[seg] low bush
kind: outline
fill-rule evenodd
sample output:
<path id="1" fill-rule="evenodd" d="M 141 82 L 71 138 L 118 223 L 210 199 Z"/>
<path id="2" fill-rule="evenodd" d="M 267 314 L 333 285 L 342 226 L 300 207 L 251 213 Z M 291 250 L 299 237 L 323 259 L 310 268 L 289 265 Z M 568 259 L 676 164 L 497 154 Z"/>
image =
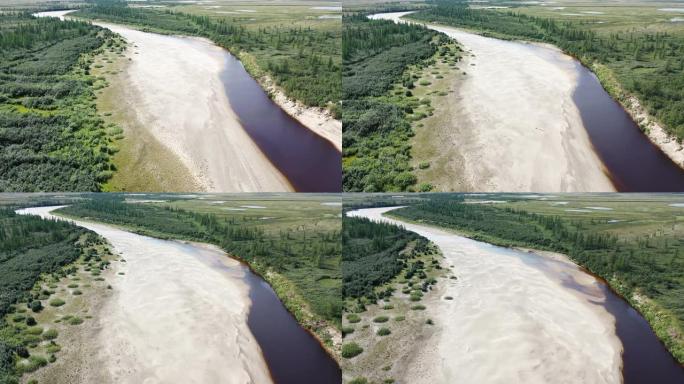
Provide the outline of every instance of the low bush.
<path id="1" fill-rule="evenodd" d="M 353 342 L 352 343 L 344 344 L 342 347 L 342 357 L 347 359 L 352 358 L 362 353 L 364 349 L 357 344 Z"/>
<path id="2" fill-rule="evenodd" d="M 58 331 L 55 329 L 49 329 L 43 333 L 43 339 L 48 340 L 52 340 L 56 339 L 58 335 Z"/>
<path id="3" fill-rule="evenodd" d="M 413 310 L 424 310 L 427 308 L 423 305 L 415 305 L 410 308 Z"/>
<path id="4" fill-rule="evenodd" d="M 385 336 L 391 334 L 391 333 L 390 329 L 383 327 L 384 328 L 380 328 L 377 332 L 377 335 L 380 336 Z"/>
<path id="5" fill-rule="evenodd" d="M 379 316 L 377 317 L 376 317 L 372 320 L 376 323 L 384 323 L 388 321 L 389 319 L 389 317 L 387 316 Z"/>
<path id="6" fill-rule="evenodd" d="M 348 314 L 347 316 L 347 320 L 351 323 L 357 323 L 361 321 L 361 318 L 356 314 Z"/>
<path id="7" fill-rule="evenodd" d="M 64 305 L 65 303 L 65 301 L 61 299 L 57 298 L 50 300 L 49 304 L 54 307 L 59 307 Z"/>

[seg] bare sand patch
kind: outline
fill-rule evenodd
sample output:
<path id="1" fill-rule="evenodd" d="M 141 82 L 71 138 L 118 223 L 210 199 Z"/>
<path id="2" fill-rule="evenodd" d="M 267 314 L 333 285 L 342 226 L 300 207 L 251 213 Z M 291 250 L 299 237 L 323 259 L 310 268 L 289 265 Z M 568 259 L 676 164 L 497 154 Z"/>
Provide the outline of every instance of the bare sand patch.
<path id="1" fill-rule="evenodd" d="M 594 151 L 572 96 L 578 81 L 577 65 L 570 57 L 551 47 L 488 38 L 454 28 L 428 25 L 433 29 L 444 33 L 458 41 L 468 53 L 459 66 L 465 68 L 467 76 L 458 78 L 457 91 L 448 95 L 450 120 L 437 129 L 433 146 L 436 151 L 447 153 L 455 159 L 453 167 L 461 170 L 450 185 L 435 185 L 440 190 L 454 190 L 493 191 L 532 191 L 536 192 L 577 191 L 614 191 L 613 187 L 600 160 Z M 407 12 L 373 15 L 398 22 Z"/>
<path id="2" fill-rule="evenodd" d="M 126 261 L 118 266 L 118 271 L 126 273 L 112 278 L 113 295 L 104 304 L 95 319 L 100 328 L 97 336 L 90 341 L 98 354 L 91 356 L 98 366 L 99 377 L 84 376 L 69 383 L 207 383 L 212 382 L 235 383 L 271 383 L 269 372 L 258 345 L 246 324 L 249 308 L 248 285 L 241 278 L 245 270 L 215 247 L 161 240 L 134 234 L 107 225 L 77 221 L 73 222 L 94 231 L 108 240 L 116 253 L 120 254 Z M 23 212 L 54 218 L 50 213 L 55 207 L 28 208 Z M 234 267 L 217 269 L 216 265 Z"/>
<path id="3" fill-rule="evenodd" d="M 383 216 L 383 213 L 396 208 L 374 208 L 349 212 L 353 216 L 360 216 L 401 225 L 431 240 L 441 249 L 447 264 L 452 263 L 459 279 L 446 285 L 444 294 L 451 296 L 454 300 L 433 302 L 426 310 L 439 328 L 434 335 L 419 345 L 413 353 L 414 358 L 406 361 L 406 376 L 398 382 L 423 383 L 507 383 L 514 381 L 529 383 L 621 383 L 621 343 L 615 333 L 615 319 L 599 303 L 605 299 L 594 277 L 583 272 L 574 264 L 561 255 L 505 249 L 474 241 L 441 229 L 402 222 Z M 583 289 L 572 289 L 563 285 L 569 280 Z"/>

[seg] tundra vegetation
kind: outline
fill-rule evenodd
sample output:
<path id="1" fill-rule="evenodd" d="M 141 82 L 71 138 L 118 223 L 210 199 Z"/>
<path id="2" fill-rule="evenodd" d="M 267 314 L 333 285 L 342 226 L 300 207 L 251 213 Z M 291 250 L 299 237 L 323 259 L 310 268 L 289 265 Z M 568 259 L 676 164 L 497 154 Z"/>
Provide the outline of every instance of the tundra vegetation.
<path id="1" fill-rule="evenodd" d="M 359 192 L 431 190 L 432 186 L 426 184 L 416 186 L 417 180 L 411 161 L 411 139 L 414 135 L 412 124 L 432 114 L 431 97 L 444 96 L 431 94 L 420 97 L 413 94 L 419 89 L 428 88 L 432 80 L 441 74 L 433 74 L 432 68 L 438 61 L 454 66 L 460 59 L 460 49 L 447 36 L 418 25 L 400 24 L 385 20 L 371 20 L 362 14 L 344 16 L 342 53 L 343 63 L 343 114 L 343 189 L 349 192 Z"/>
<path id="2" fill-rule="evenodd" d="M 401 377 L 401 367 L 398 360 L 404 355 L 411 354 L 416 337 L 423 337 L 431 330 L 425 327 L 431 323 L 424 312 L 411 309 L 417 306 L 426 309 L 426 305 L 416 303 L 438 300 L 434 291 L 439 278 L 452 273 L 442 266 L 442 258 L 438 249 L 424 237 L 396 225 L 375 222 L 365 218 L 343 217 L 342 252 L 343 293 L 345 308 L 343 320 L 343 368 L 346 382 L 390 382 Z"/>
<path id="3" fill-rule="evenodd" d="M 259 195 L 222 195 L 221 201 L 199 200 L 164 195 L 165 201 L 149 202 L 126 201 L 121 195 L 98 196 L 62 209 L 57 213 L 126 227 L 135 232 L 154 237 L 204 242 L 217 245 L 232 256 L 245 262 L 272 286 L 283 303 L 302 325 L 316 334 L 335 355 L 334 345 L 339 329 L 342 309 L 340 260 L 341 256 L 340 221 L 336 213 L 340 207 L 324 205 L 329 196 L 314 197 L 310 196 L 266 199 Z M 243 206 L 236 205 L 238 198 L 244 199 Z"/>
<path id="4" fill-rule="evenodd" d="M 684 361 L 684 303 L 681 299 L 684 292 L 684 243 L 681 205 L 667 195 L 601 196 L 565 196 L 540 200 L 511 196 L 501 198 L 512 201 L 495 204 L 472 204 L 462 201 L 462 196 L 439 195 L 421 197 L 428 200 L 392 211 L 390 215 L 406 220 L 453 229 L 474 239 L 506 247 L 521 247 L 552 251 L 568 255 L 574 261 L 607 281 L 612 288 L 628 300 L 633 307 L 639 310 L 668 349 L 679 362 Z M 486 199 L 498 199 L 495 195 Z"/>
<path id="5" fill-rule="evenodd" d="M 71 296 L 76 291 L 67 288 L 77 280 L 81 285 L 81 290 L 90 292 L 93 286 L 104 286 L 105 280 L 100 274 L 108 268 L 113 257 L 103 239 L 91 232 L 63 221 L 44 220 L 36 216 L 17 215 L 11 209 L 3 208 L 0 212 L 0 287 L 2 293 L 0 297 L 0 383 L 18 383 L 22 375 L 31 373 L 54 362 L 59 358 L 61 349 L 61 333 L 70 327 L 82 324 L 85 320 L 77 316 L 88 309 L 84 299 Z"/>
<path id="6" fill-rule="evenodd" d="M 80 21 L 60 21 L 55 18 L 36 18 L 27 13 L 5 12 L 0 15 L 0 191 L 98 191 L 116 169 L 109 159 L 117 150 L 115 143 L 120 132 L 113 126 L 107 126 L 96 111 L 94 90 L 102 85 L 102 79 L 90 75 L 90 67 L 94 56 L 106 50 L 121 50 L 121 42 L 109 31 Z"/>
<path id="7" fill-rule="evenodd" d="M 545 7 L 517 7 L 513 4 L 505 3 L 508 8 L 496 9 L 471 8 L 468 1 L 429 1 L 431 7 L 408 16 L 420 22 L 437 23 L 471 29 L 481 34 L 504 39 L 520 39 L 554 44 L 594 71 L 607 91 L 617 100 L 629 108 L 632 103 L 629 96 L 636 96 L 649 113 L 662 123 L 666 131 L 681 142 L 684 138 L 684 28 L 679 27 L 663 12 L 657 13 L 658 4 L 634 4 L 596 8 L 600 3 L 567 4 L 561 11 L 550 11 Z M 596 9 L 590 12 L 582 9 Z M 677 13 L 668 14 L 673 18 Z"/>
<path id="8" fill-rule="evenodd" d="M 80 10 L 72 16 L 131 25 L 151 32 L 205 37 L 231 52 L 241 60 L 250 74 L 258 79 L 265 75 L 272 77 L 288 96 L 310 106 L 329 108 L 333 113 L 337 113 L 341 87 L 340 69 L 340 28 L 318 28 L 314 26 L 274 21 L 267 24 L 255 24 L 250 20 L 229 16 L 225 13 L 209 12 L 199 12 L 194 8 L 187 9 L 172 7 L 149 8 L 129 6 L 129 2 L 114 0 L 98 0 Z M 230 14 L 239 14 L 240 12 L 226 11 Z"/>

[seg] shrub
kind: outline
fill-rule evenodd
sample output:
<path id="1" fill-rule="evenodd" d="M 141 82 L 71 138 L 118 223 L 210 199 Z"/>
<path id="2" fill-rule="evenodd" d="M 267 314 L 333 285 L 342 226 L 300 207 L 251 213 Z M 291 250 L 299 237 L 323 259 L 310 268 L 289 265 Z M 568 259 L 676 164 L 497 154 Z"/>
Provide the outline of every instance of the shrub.
<path id="1" fill-rule="evenodd" d="M 28 360 L 20 362 L 16 365 L 16 369 L 18 374 L 28 373 L 29 372 L 33 372 L 42 367 L 48 364 L 48 362 L 44 357 L 32 355 L 28 357 Z"/>
<path id="2" fill-rule="evenodd" d="M 351 323 L 357 323 L 361 321 L 361 318 L 356 314 L 348 314 L 347 316 L 347 320 Z"/>
<path id="3" fill-rule="evenodd" d="M 43 339 L 47 340 L 51 340 L 56 339 L 58 335 L 58 331 L 55 329 L 49 329 L 43 333 Z"/>
<path id="4" fill-rule="evenodd" d="M 447 296 L 446 295 L 445 300 L 453 300 L 453 297 L 449 296 Z"/>
<path id="5" fill-rule="evenodd" d="M 71 325 L 78 325 L 84 322 L 83 321 L 81 318 L 77 317 L 73 317 L 69 319 L 68 322 Z"/>
<path id="6" fill-rule="evenodd" d="M 37 323 L 35 319 L 32 317 L 30 316 L 26 318 L 26 325 L 31 326 L 35 326 Z"/>
<path id="7" fill-rule="evenodd" d="M 71 294 L 76 295 L 82 295 L 82 292 L 79 290 L 75 290 L 71 292 L 73 293 Z"/>
<path id="8" fill-rule="evenodd" d="M 384 328 L 380 328 L 377 332 L 377 335 L 380 336 L 385 336 L 391 334 L 391 333 L 390 329 L 383 327 Z"/>
<path id="9" fill-rule="evenodd" d="M 14 315 L 13 318 L 12 318 L 14 322 L 22 322 L 26 320 L 26 316 L 22 314 L 18 314 Z"/>
<path id="10" fill-rule="evenodd" d="M 353 327 L 345 326 L 347 327 L 342 327 L 342 332 L 343 336 L 353 333 L 355 329 Z"/>
<path id="11" fill-rule="evenodd" d="M 379 316 L 377 317 L 376 317 L 372 320 L 376 323 L 384 323 L 388 321 L 389 319 L 389 317 L 387 316 Z"/>
<path id="12" fill-rule="evenodd" d="M 69 288 L 78 288 L 79 286 L 78 284 L 72 283 L 73 284 L 69 284 L 68 287 Z"/>
<path id="13" fill-rule="evenodd" d="M 434 325 L 434 323 L 432 319 L 427 319 L 426 322 L 426 324 L 430 325 Z"/>
<path id="14" fill-rule="evenodd" d="M 23 345 L 21 346 L 16 347 L 15 351 L 18 356 L 22 358 L 27 358 L 31 355 L 30 354 L 27 348 L 26 349 Z"/>
<path id="15" fill-rule="evenodd" d="M 25 331 L 26 334 L 31 335 L 41 335 L 43 332 L 43 328 L 41 327 L 35 326 L 33 327 L 27 328 Z"/>
<path id="16" fill-rule="evenodd" d="M 57 298 L 50 300 L 49 304 L 54 307 L 59 307 L 64 305 L 65 303 L 65 301 L 61 299 Z"/>
<path id="17" fill-rule="evenodd" d="M 36 312 L 40 312 L 43 308 L 41 301 L 37 300 L 35 300 L 31 302 L 29 306 L 32 311 L 38 313 Z"/>
<path id="18" fill-rule="evenodd" d="M 348 384 L 367 384 L 369 383 L 366 378 L 360 377 L 358 378 L 356 378 L 348 382 Z"/>
<path id="19" fill-rule="evenodd" d="M 51 354 L 48 360 L 50 363 L 54 363 L 56 360 L 56 358 L 54 354 Z"/>
<path id="20" fill-rule="evenodd" d="M 411 307 L 412 310 L 424 310 L 427 308 L 423 305 L 416 305 Z"/>
<path id="21" fill-rule="evenodd" d="M 363 352 L 363 348 L 362 348 L 357 344 L 353 342 L 352 343 L 344 344 L 342 347 L 342 357 L 347 359 L 352 358 L 362 353 Z"/>
<path id="22" fill-rule="evenodd" d="M 423 162 L 419 163 L 419 168 L 421 169 L 425 169 L 429 168 L 430 164 L 429 162 Z"/>

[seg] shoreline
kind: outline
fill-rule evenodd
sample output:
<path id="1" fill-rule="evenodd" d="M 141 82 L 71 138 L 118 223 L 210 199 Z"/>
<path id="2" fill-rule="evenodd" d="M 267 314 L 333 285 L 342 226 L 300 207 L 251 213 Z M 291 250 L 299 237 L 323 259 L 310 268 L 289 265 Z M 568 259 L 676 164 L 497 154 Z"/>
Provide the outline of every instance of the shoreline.
<path id="1" fill-rule="evenodd" d="M 612 283 L 606 279 L 592 272 L 583 266 L 575 262 L 570 256 L 565 254 L 547 250 L 531 248 L 526 246 L 513 246 L 501 245 L 496 243 L 496 238 L 487 239 L 483 240 L 474 238 L 474 234 L 454 228 L 441 227 L 434 224 L 409 220 L 393 215 L 390 211 L 382 216 L 405 223 L 408 223 L 432 228 L 466 238 L 471 240 L 490 244 L 496 247 L 527 252 L 531 252 L 564 262 L 569 262 L 604 283 L 606 287 L 618 297 L 625 302 L 641 316 L 647 322 L 648 326 L 654 333 L 659 341 L 663 346 L 673 360 L 677 361 L 674 355 L 667 346 L 667 344 L 663 339 L 662 335 L 657 332 L 654 326 L 656 322 L 667 322 L 669 318 L 665 319 L 661 318 L 663 310 L 658 306 L 652 303 L 652 298 L 645 298 L 637 292 L 633 292 L 634 301 L 627 297 L 625 292 L 620 289 L 622 282 L 615 280 Z M 403 208 L 399 206 L 394 209 Z M 645 302 L 639 302 L 640 299 Z M 668 312 L 667 316 L 671 316 Z"/>
<path id="2" fill-rule="evenodd" d="M 455 152 L 461 158 L 455 157 L 450 162 L 462 161 L 463 185 L 469 189 L 484 192 L 499 190 L 545 192 L 615 191 L 615 187 L 595 149 L 582 122 L 581 116 L 572 99 L 572 95 L 578 83 L 578 76 L 573 70 L 574 64 L 554 50 L 527 50 L 503 40 L 493 39 L 452 27 L 433 24 L 420 23 L 453 39 L 464 49 L 463 59 L 457 68 L 467 74 L 456 78 L 456 90 L 447 98 L 460 102 L 451 104 L 450 128 L 440 130 L 433 146 Z M 407 13 L 399 12 L 370 17 L 402 22 L 417 23 L 401 18 Z M 548 98 L 561 101 L 542 109 L 538 109 Z M 510 72 L 510 67 L 521 68 Z"/>
<path id="3" fill-rule="evenodd" d="M 247 320 L 250 306 L 249 285 L 239 277 L 240 271 L 221 271 L 212 267 L 213 259 L 225 266 L 239 266 L 239 261 L 224 256 L 225 252 L 210 244 L 199 247 L 178 241 L 168 241 L 137 234 L 104 223 L 85 221 L 51 213 L 56 207 L 40 207 L 30 209 L 40 216 L 71 220 L 77 225 L 95 232 L 109 243 L 115 254 L 127 261 L 117 265 L 117 273 L 111 283 L 114 290 L 112 298 L 103 304 L 98 340 L 91 340 L 100 352 L 98 357 L 105 365 L 100 371 L 107 371 L 116 382 L 131 383 L 153 380 L 165 382 L 184 382 L 183 377 L 196 379 L 203 377 L 209 382 L 218 377 L 231 377 L 249 381 L 271 382 L 270 372 L 260 347 L 248 327 Z M 195 257 L 187 257 L 182 247 L 194 246 Z M 140 250 L 146 246 L 140 242 L 153 243 L 154 249 Z M 167 260 L 163 266 L 156 262 L 161 254 Z M 202 306 L 205 310 L 191 310 L 191 306 Z M 205 312 L 208 304 L 214 314 Z M 181 268 L 185 273 L 177 274 Z"/>
<path id="4" fill-rule="evenodd" d="M 124 76 L 128 81 L 128 93 L 132 98 L 127 101 L 131 109 L 136 110 L 136 117 L 145 130 L 180 159 L 204 191 L 232 191 L 239 192 L 262 191 L 291 191 L 292 187 L 285 177 L 271 163 L 243 129 L 229 103 L 219 76 L 224 64 L 221 48 L 206 39 L 191 37 L 178 37 L 144 32 L 116 24 L 94 22 L 94 24 L 110 30 L 125 38 L 132 47 L 126 54 L 126 58 L 130 59 Z M 182 48 L 185 55 L 179 56 L 173 52 Z M 193 66 L 193 71 L 182 70 Z M 185 72 L 186 78 L 177 78 Z M 203 81 L 190 81 L 190 77 Z M 160 71 L 160 64 L 167 69 Z M 203 62 L 198 68 L 196 62 Z M 143 106 L 144 110 L 136 107 Z"/>
<path id="5" fill-rule="evenodd" d="M 443 328 L 439 343 L 430 353 L 434 366 L 425 372 L 436 377 L 421 376 L 419 382 L 431 383 L 438 382 L 448 383 L 460 380 L 479 382 L 488 376 L 494 383 L 512 377 L 526 377 L 528 382 L 544 382 L 545 378 L 554 377 L 558 380 L 581 377 L 587 382 L 621 383 L 622 344 L 615 332 L 615 318 L 607 311 L 591 302 L 603 300 L 602 294 L 592 284 L 593 278 L 576 269 L 566 266 L 564 262 L 537 255 L 531 262 L 522 254 L 515 257 L 481 242 L 466 238 L 447 229 L 398 219 L 383 214 L 396 208 L 390 207 L 359 214 L 374 219 L 398 223 L 436 243 L 448 261 L 454 265 L 458 278 L 445 292 L 455 299 L 435 309 L 436 324 L 458 324 L 458 327 Z M 568 289 L 560 278 L 565 273 L 570 273 L 582 290 Z M 514 360 L 504 358 L 512 352 L 518 357 Z M 564 336 L 568 333 L 575 335 L 570 339 Z"/>
<path id="6" fill-rule="evenodd" d="M 606 93 L 623 108 L 637 126 L 641 128 L 642 132 L 649 140 L 655 146 L 684 171 L 684 145 L 673 135 L 668 133 L 660 122 L 650 114 L 638 97 L 626 91 L 623 86 L 615 77 L 612 71 L 602 63 L 597 62 L 585 63 L 570 53 L 553 44 L 530 40 L 524 40 L 495 33 L 451 26 L 442 24 L 429 24 L 407 17 L 411 22 L 428 25 L 458 29 L 485 37 L 540 46 L 555 50 L 574 59 L 594 75 L 595 75 Z"/>
<path id="7" fill-rule="evenodd" d="M 198 246 L 204 248 L 218 250 L 225 255 L 227 259 L 239 263 L 248 269 L 252 273 L 267 283 L 274 292 L 283 306 L 290 315 L 294 318 L 296 323 L 316 340 L 324 351 L 339 365 L 340 363 L 340 352 L 338 350 L 342 343 L 342 336 L 341 331 L 334 326 L 323 319 L 318 319 L 308 307 L 306 313 L 308 319 L 298 319 L 295 314 L 287 304 L 287 298 L 295 297 L 295 300 L 304 300 L 295 292 L 284 292 L 278 288 L 282 285 L 275 281 L 280 278 L 283 279 L 282 275 L 269 271 L 262 273 L 238 255 L 227 252 L 217 245 L 210 243 L 204 243 L 191 239 L 186 239 L 168 236 L 160 232 L 144 229 L 94 221 L 90 218 L 76 217 L 59 212 L 56 212 L 52 215 L 65 219 L 90 223 L 104 225 L 134 234 L 160 240 L 170 241 Z M 333 344 L 332 346 L 327 345 L 321 336 L 311 328 L 315 325 L 319 325 L 321 322 L 325 322 L 326 326 L 322 328 L 330 334 Z"/>
<path id="8" fill-rule="evenodd" d="M 144 27 L 131 23 L 112 23 L 110 24 L 124 26 L 138 31 L 180 38 L 196 38 L 204 40 L 224 50 L 229 54 L 234 56 L 243 66 L 249 75 L 259 84 L 263 91 L 272 96 L 271 99 L 286 113 L 312 132 L 333 144 L 338 151 L 342 152 L 342 120 L 335 119 L 327 108 L 308 106 L 295 99 L 288 96 L 261 67 L 257 66 L 249 52 L 241 52 L 235 53 L 226 48 L 220 46 L 210 39 L 205 37 L 186 35 L 154 30 L 146 31 Z M 94 19 L 83 19 L 94 23 L 110 23 L 104 20 Z"/>

